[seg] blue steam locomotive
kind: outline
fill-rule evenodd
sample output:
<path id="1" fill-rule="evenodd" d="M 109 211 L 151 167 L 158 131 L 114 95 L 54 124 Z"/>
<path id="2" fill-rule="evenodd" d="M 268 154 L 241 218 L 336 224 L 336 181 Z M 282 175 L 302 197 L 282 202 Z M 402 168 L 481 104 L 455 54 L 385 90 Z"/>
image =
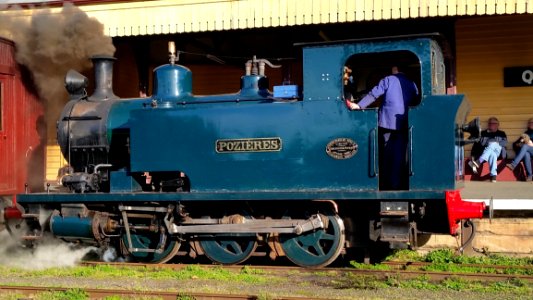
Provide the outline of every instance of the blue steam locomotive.
<path id="1" fill-rule="evenodd" d="M 176 63 L 175 50 L 170 46 L 170 63 L 155 69 L 153 96 L 145 98 L 122 99 L 112 94 L 112 57 L 94 57 L 95 93 L 87 97 L 87 78 L 72 70 L 65 79 L 70 98 L 58 122 L 57 135 L 62 152 L 71 166 L 61 181 L 68 191 L 17 195 L 23 225 L 20 239 L 36 242 L 47 230 L 58 238 L 120 249 L 121 253 L 139 261 L 161 263 L 181 255 L 204 255 L 214 262 L 222 264 L 239 264 L 253 255 L 284 256 L 297 265 L 308 267 L 327 266 L 346 250 L 387 243 L 393 247 L 418 246 L 420 235 L 430 233 L 457 234 L 459 220 L 482 217 L 484 204 L 464 202 L 460 196 L 465 132 L 476 134 L 480 125 L 465 122 L 470 106 L 463 95 L 447 95 L 444 56 L 434 35 L 303 44 L 303 90 L 293 85 L 275 86 L 273 94 L 269 91 L 265 68 L 272 65 L 267 60 L 254 58 L 246 63 L 240 91 L 234 94 L 199 96 L 192 94 L 192 76 L 190 70 Z M 351 91 L 355 95 L 376 83 L 392 63 L 402 63 L 420 88 L 420 99 L 410 108 L 405 178 L 409 187 L 403 190 L 386 190 L 380 187 L 380 175 L 387 167 L 379 164 L 378 125 L 378 107 L 352 112 L 345 107 L 344 69 L 347 65 L 352 71 Z M 38 219 L 44 210 L 48 212 L 44 223 Z"/>

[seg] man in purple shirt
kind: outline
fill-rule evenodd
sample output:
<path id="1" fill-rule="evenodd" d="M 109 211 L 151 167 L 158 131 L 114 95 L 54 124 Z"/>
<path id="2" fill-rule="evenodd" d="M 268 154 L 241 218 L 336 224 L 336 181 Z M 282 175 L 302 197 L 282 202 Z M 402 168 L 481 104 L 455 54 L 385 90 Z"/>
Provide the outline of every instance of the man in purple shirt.
<path id="1" fill-rule="evenodd" d="M 380 171 L 380 188 L 387 190 L 407 189 L 408 177 L 406 173 L 406 153 L 407 147 L 408 107 L 418 95 L 418 90 L 416 84 L 408 78 L 405 74 L 400 72 L 396 65 L 392 69 L 392 74 L 384 78 L 358 103 L 347 102 L 349 109 L 354 110 L 364 109 L 377 100 L 380 96 L 385 95 L 378 112 Z"/>

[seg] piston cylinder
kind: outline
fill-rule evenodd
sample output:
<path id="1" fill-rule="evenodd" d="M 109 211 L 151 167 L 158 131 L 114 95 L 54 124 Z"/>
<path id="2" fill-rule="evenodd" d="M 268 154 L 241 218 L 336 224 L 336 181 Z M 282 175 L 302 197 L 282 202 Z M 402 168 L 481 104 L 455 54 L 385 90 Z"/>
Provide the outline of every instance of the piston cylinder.
<path id="1" fill-rule="evenodd" d="M 89 217 L 65 216 L 56 215 L 51 217 L 50 222 L 50 230 L 54 236 L 68 240 L 94 240 L 96 239 L 95 235 L 93 231 L 93 219 Z"/>

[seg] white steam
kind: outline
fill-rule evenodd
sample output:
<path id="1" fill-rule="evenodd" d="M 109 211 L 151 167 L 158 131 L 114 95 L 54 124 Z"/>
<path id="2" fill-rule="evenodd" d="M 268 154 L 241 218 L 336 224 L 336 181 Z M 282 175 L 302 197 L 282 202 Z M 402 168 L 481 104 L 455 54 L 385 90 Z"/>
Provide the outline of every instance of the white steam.
<path id="1" fill-rule="evenodd" d="M 31 249 L 23 247 L 4 230 L 0 234 L 0 265 L 24 269 L 38 270 L 56 267 L 69 267 L 74 266 L 81 261 L 84 256 L 95 249 L 94 247 L 80 247 L 76 245 L 66 243 L 56 239 L 47 238 L 43 241 L 40 241 L 37 247 Z"/>
<path id="2" fill-rule="evenodd" d="M 108 262 L 123 262 L 125 261 L 124 258 L 119 256 L 115 248 L 111 247 L 109 248 L 107 248 L 103 253 L 101 257 L 103 261 Z"/>
<path id="3" fill-rule="evenodd" d="M 97 248 L 88 246 L 84 247 L 70 243 L 66 243 L 47 234 L 37 241 L 35 247 L 30 248 L 22 246 L 21 240 L 21 235 L 28 234 L 25 223 L 21 223 L 19 228 L 13 229 L 15 237 L 11 236 L 7 230 L 0 232 L 0 265 L 25 269 L 37 270 L 55 267 L 66 267 L 75 266 L 88 253 L 95 250 Z M 42 228 L 45 228 L 50 219 L 53 211 L 41 209 L 39 212 L 39 222 Z"/>

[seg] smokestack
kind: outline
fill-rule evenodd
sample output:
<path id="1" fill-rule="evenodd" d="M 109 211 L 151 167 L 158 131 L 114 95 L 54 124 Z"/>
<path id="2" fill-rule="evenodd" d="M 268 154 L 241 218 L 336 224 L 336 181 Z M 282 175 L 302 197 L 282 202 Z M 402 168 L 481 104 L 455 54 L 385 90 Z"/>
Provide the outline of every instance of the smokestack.
<path id="1" fill-rule="evenodd" d="M 116 99 L 120 98 L 113 93 L 113 64 L 116 59 L 115 57 L 104 55 L 96 55 L 91 57 L 93 63 L 95 78 L 95 89 L 93 94 L 89 98 L 89 100 L 96 101 L 103 101 L 112 99 Z"/>

